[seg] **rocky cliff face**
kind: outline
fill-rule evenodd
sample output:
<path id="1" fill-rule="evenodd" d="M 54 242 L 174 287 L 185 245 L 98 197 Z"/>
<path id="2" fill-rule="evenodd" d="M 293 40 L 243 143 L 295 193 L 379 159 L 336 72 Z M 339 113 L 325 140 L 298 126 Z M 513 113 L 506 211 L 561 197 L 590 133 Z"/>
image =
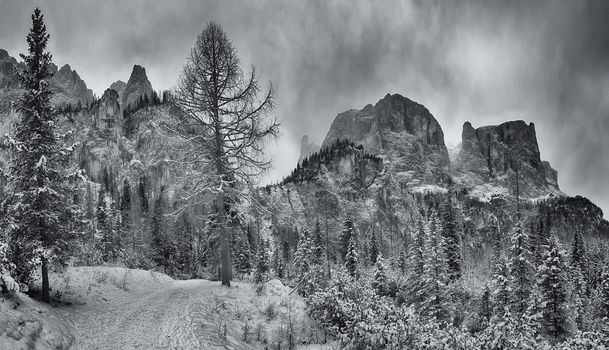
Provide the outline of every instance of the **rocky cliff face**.
<path id="1" fill-rule="evenodd" d="M 336 117 L 321 147 L 325 147 L 340 139 L 348 139 L 358 144 L 363 145 L 367 152 L 380 155 L 385 155 L 389 158 L 387 164 L 394 166 L 394 171 L 405 174 L 407 182 L 419 181 L 436 183 L 442 180 L 445 176 L 447 168 L 450 163 L 442 129 L 437 121 L 429 111 L 424 106 L 398 94 L 392 95 L 388 94 L 374 105 L 369 104 L 360 110 L 350 110 L 340 114 Z"/>
<path id="2" fill-rule="evenodd" d="M 51 68 L 53 75 L 51 86 L 53 91 L 52 104 L 59 105 L 70 104 L 74 106 L 80 105 L 84 106 L 87 105 L 93 101 L 93 93 L 91 89 L 88 89 L 85 83 L 80 77 L 76 71 L 71 69 L 71 67 L 67 64 L 61 67 L 58 71 L 56 66 L 52 63 Z"/>
<path id="3" fill-rule="evenodd" d="M 145 68 L 138 65 L 134 65 L 131 75 L 126 85 L 123 93 L 121 106 L 123 109 L 127 109 L 130 106 L 134 105 L 139 99 L 141 97 L 145 95 L 150 98 L 154 92 L 151 84 L 147 77 Z"/>
<path id="4" fill-rule="evenodd" d="M 533 123 L 526 124 L 523 120 L 506 122 L 499 125 L 484 126 L 474 129 L 470 123 L 466 122 L 463 127 L 462 138 L 462 147 L 453 166 L 462 181 L 469 186 L 474 186 L 486 182 L 498 181 L 506 184 L 516 181 L 517 175 L 524 194 L 529 194 L 533 196 L 538 193 L 558 190 L 557 172 L 551 168 L 550 163 L 541 161 L 536 135 L 535 127 Z"/>
<path id="5" fill-rule="evenodd" d="M 0 49 L 0 89 L 15 89 L 19 88 L 20 83 L 17 74 L 17 70 L 19 69 L 20 65 L 16 59 L 10 56 L 6 50 Z"/>
<path id="6" fill-rule="evenodd" d="M 100 130 L 105 131 L 113 135 L 116 141 L 118 141 L 122 135 L 123 122 L 119 102 L 119 95 L 114 89 L 107 89 L 100 100 L 95 103 L 91 108 L 91 120 L 94 127 Z"/>
<path id="7" fill-rule="evenodd" d="M 118 99 L 119 103 L 122 103 L 123 96 L 126 88 L 126 83 L 120 80 L 117 81 L 111 84 L 109 88 L 115 90 L 118 94 Z"/>

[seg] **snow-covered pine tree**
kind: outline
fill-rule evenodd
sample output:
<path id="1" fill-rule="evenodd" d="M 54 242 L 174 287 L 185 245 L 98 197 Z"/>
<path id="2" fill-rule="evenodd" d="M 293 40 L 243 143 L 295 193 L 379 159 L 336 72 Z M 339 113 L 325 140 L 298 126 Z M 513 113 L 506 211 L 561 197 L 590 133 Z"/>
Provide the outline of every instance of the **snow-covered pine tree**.
<path id="1" fill-rule="evenodd" d="M 563 339 L 570 331 L 569 316 L 567 312 L 566 269 L 564 253 L 560 249 L 560 245 L 556 237 L 552 237 L 549 242 L 549 246 L 545 253 L 543 262 L 539 268 L 539 278 L 538 283 L 541 295 L 541 321 L 543 333 L 556 341 Z"/>
<path id="2" fill-rule="evenodd" d="M 267 281 L 270 270 L 269 254 L 268 243 L 261 239 L 258 243 L 256 257 L 256 262 L 254 276 L 254 283 L 263 283 Z"/>
<path id="3" fill-rule="evenodd" d="M 481 320 L 484 320 L 485 323 L 488 324 L 492 315 L 492 307 L 490 297 L 491 299 L 491 293 L 488 285 L 486 285 L 481 296 L 480 301 L 478 312 L 478 315 Z"/>
<path id="4" fill-rule="evenodd" d="M 369 256 L 370 258 L 370 263 L 375 264 L 377 261 L 378 256 L 379 258 L 379 246 L 376 235 L 373 230 L 371 237 L 370 244 Z"/>
<path id="5" fill-rule="evenodd" d="M 50 102 L 52 93 L 49 82 L 51 75 L 51 55 L 46 49 L 49 38 L 40 8 L 36 8 L 32 16 L 32 26 L 27 36 L 28 54 L 20 56 L 24 60 L 25 68 L 19 75 L 24 92 L 19 99 L 18 108 L 20 119 L 16 124 L 11 142 L 11 166 L 8 181 L 8 185 L 3 204 L 6 216 L 5 227 L 9 240 L 9 252 L 11 261 L 15 264 L 15 275 L 21 282 L 30 282 L 34 268 L 41 267 L 42 283 L 42 300 L 50 303 L 48 271 L 51 263 L 66 264 L 75 249 L 76 238 L 80 233 L 83 214 L 81 208 L 73 200 L 79 173 L 69 164 L 73 147 L 64 148 L 61 143 L 61 137 L 56 131 L 56 116 Z"/>
<path id="6" fill-rule="evenodd" d="M 402 301 L 408 304 L 413 304 L 417 305 L 421 302 L 420 293 L 424 271 L 424 258 L 425 242 L 427 234 L 427 225 L 424 226 L 423 221 L 419 220 L 417 225 L 418 227 L 415 231 L 413 241 L 410 247 L 407 270 L 408 271 L 407 280 L 407 286 L 406 290 L 402 290 L 399 294 Z"/>
<path id="7" fill-rule="evenodd" d="M 493 284 L 494 288 L 493 295 L 493 302 L 494 306 L 493 310 L 493 314 L 501 319 L 503 319 L 507 313 L 508 315 L 511 299 L 511 290 L 509 268 L 506 260 L 504 256 L 501 256 L 495 267 L 495 271 L 493 277 Z"/>
<path id="8" fill-rule="evenodd" d="M 445 252 L 448 268 L 448 272 L 450 280 L 453 281 L 460 278 L 462 273 L 461 244 L 461 232 L 457 204 L 454 199 L 455 195 L 455 189 L 452 183 L 449 186 L 448 192 L 441 208 L 441 213 L 442 233 L 445 243 Z"/>
<path id="9" fill-rule="evenodd" d="M 586 273 L 588 270 L 587 265 L 587 259 L 582 235 L 580 229 L 576 229 L 572 245 L 571 253 L 569 279 L 571 283 L 570 302 L 572 306 L 574 314 L 573 317 L 576 327 L 580 330 L 584 330 L 586 323 L 586 311 L 588 308 L 589 299 L 587 294 L 588 288 Z"/>
<path id="10" fill-rule="evenodd" d="M 306 229 L 301 231 L 293 261 L 295 271 L 295 276 L 297 280 L 301 280 L 310 270 L 312 263 L 313 242 L 312 241 L 309 233 Z"/>
<path id="11" fill-rule="evenodd" d="M 423 275 L 424 269 L 424 258 L 425 242 L 427 234 L 422 220 L 419 220 L 418 225 L 418 230 L 416 230 L 413 244 L 411 250 L 410 256 L 411 260 L 410 263 L 411 273 L 414 279 L 419 279 Z"/>
<path id="12" fill-rule="evenodd" d="M 345 265 L 349 273 L 353 278 L 357 277 L 358 273 L 358 267 L 359 255 L 357 251 L 357 246 L 355 234 L 354 236 L 353 233 L 349 239 L 349 241 L 345 258 Z"/>
<path id="13" fill-rule="evenodd" d="M 273 250 L 273 269 L 274 273 L 277 278 L 282 279 L 285 277 L 285 264 L 282 258 L 282 255 L 278 246 L 277 248 Z"/>
<path id="14" fill-rule="evenodd" d="M 318 265 L 323 263 L 325 254 L 325 245 L 321 230 L 319 218 L 317 218 L 315 224 L 315 229 L 313 234 L 312 243 L 312 255 L 313 259 L 312 263 Z"/>
<path id="15" fill-rule="evenodd" d="M 354 234 L 354 228 L 353 221 L 351 215 L 348 215 L 344 221 L 342 231 L 340 237 L 340 248 L 341 258 L 345 261 L 350 239 Z"/>
<path id="16" fill-rule="evenodd" d="M 601 319 L 609 320 L 609 267 L 605 265 L 601 274 L 599 283 L 596 290 L 594 294 L 594 304 L 597 315 Z"/>
<path id="17" fill-rule="evenodd" d="M 448 290 L 449 277 L 447 259 L 445 255 L 446 248 L 439 221 L 435 213 L 430 214 L 429 227 L 423 252 L 424 260 L 424 266 L 420 290 L 418 291 L 420 300 L 419 311 L 421 315 L 435 319 L 437 321 L 449 321 L 451 317 L 451 309 L 450 298 Z"/>
<path id="18" fill-rule="evenodd" d="M 172 275 L 176 273 L 178 254 L 178 247 L 175 238 L 170 234 L 166 217 L 165 218 L 163 195 L 164 189 L 162 186 L 155 202 L 151 224 L 152 247 L 153 255 L 153 259 L 157 266 L 162 267 L 168 274 Z"/>
<path id="19" fill-rule="evenodd" d="M 509 279 L 511 295 L 510 298 L 510 312 L 516 317 L 523 316 L 527 309 L 530 291 L 533 283 L 532 279 L 535 273 L 535 269 L 530 260 L 530 253 L 528 247 L 528 238 L 524 231 L 520 222 L 518 222 L 513 232 L 509 254 L 509 260 L 508 264 L 509 270 Z"/>
<path id="20" fill-rule="evenodd" d="M 383 257 L 379 255 L 377 258 L 375 265 L 375 269 L 373 275 L 372 288 L 380 295 L 387 295 L 389 292 L 388 280 L 386 268 Z"/>
<path id="21" fill-rule="evenodd" d="M 248 274 L 252 271 L 251 253 L 251 249 L 245 232 L 235 239 L 234 248 L 235 263 L 237 271 L 243 276 Z M 277 267 L 275 267 L 277 276 L 281 278 L 283 276 L 279 276 L 277 272 Z"/>
<path id="22" fill-rule="evenodd" d="M 400 250 L 398 261 L 398 267 L 401 273 L 404 274 L 406 273 L 408 265 L 408 260 L 406 256 L 406 251 L 407 250 L 404 249 Z"/>

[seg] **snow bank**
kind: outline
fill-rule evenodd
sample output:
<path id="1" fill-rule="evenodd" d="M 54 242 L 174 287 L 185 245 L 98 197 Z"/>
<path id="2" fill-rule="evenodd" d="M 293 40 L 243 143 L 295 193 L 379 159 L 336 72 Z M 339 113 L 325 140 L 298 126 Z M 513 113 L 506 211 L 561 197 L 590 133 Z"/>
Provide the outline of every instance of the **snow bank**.
<path id="1" fill-rule="evenodd" d="M 53 290 L 51 294 L 56 294 L 62 303 L 73 304 L 105 303 L 114 298 L 120 298 L 127 294 L 145 294 L 163 287 L 172 282 L 172 278 L 162 273 L 149 271 L 131 269 L 120 267 L 95 266 L 93 267 L 72 267 L 61 273 L 54 273 L 50 275 L 50 285 Z"/>
<path id="2" fill-rule="evenodd" d="M 74 341 L 73 331 L 71 327 L 56 315 L 53 309 L 48 306 L 35 301 L 21 293 L 17 292 L 8 297 L 0 297 L 0 349 L 11 349 L 16 350 L 35 349 L 39 350 L 54 349 L 68 349 Z"/>
<path id="3" fill-rule="evenodd" d="M 490 202 L 493 198 L 502 198 L 509 197 L 510 193 L 508 189 L 504 187 L 492 185 L 493 184 L 484 184 L 473 187 L 469 194 L 470 197 L 476 198 L 482 202 L 486 202 L 486 203 Z"/>
<path id="4" fill-rule="evenodd" d="M 281 281 L 277 279 L 273 279 L 265 283 L 262 288 L 262 295 L 267 296 L 277 296 L 284 297 L 288 296 L 292 289 L 284 285 Z"/>
<path id="5" fill-rule="evenodd" d="M 445 194 L 449 191 L 447 189 L 433 184 L 425 184 L 427 185 L 423 185 L 412 187 L 410 192 L 423 194 L 434 193 L 438 193 Z"/>

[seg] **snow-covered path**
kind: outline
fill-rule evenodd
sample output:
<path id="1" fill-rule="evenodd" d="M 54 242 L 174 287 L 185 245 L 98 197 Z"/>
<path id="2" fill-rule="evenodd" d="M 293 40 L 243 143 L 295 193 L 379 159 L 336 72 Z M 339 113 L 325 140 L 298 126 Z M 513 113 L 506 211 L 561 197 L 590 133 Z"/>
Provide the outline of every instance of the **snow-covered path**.
<path id="1" fill-rule="evenodd" d="M 210 349 L 214 348 L 243 349 L 250 349 L 253 345 L 242 342 L 240 334 L 236 334 L 236 325 L 231 325 L 230 321 L 222 318 L 213 302 L 217 298 L 230 298 L 231 290 L 219 287 L 217 282 L 202 280 L 190 280 L 186 281 L 173 281 L 167 285 L 147 294 L 135 294 L 131 297 L 109 304 L 106 310 L 96 310 L 86 306 L 66 307 L 63 311 L 74 327 L 77 339 L 74 349 Z M 228 323 L 226 341 L 223 336 L 224 323 Z"/>

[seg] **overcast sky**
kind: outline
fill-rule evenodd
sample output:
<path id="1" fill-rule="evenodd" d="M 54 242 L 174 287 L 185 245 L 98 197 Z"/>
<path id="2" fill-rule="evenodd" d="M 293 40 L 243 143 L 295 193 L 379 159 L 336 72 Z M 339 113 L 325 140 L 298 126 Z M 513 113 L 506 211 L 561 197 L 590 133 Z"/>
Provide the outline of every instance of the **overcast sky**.
<path id="1" fill-rule="evenodd" d="M 50 49 L 57 65 L 70 64 L 99 97 L 114 80 L 127 80 L 134 64 L 144 65 L 155 90 L 172 88 L 197 35 L 206 22 L 213 20 L 221 24 L 233 40 L 244 64 L 256 66 L 262 80 L 271 80 L 279 86 L 277 115 L 283 120 L 282 138 L 270 148 L 276 160 L 272 178 L 284 176 L 294 167 L 299 155 L 300 139 L 305 133 L 319 145 L 338 112 L 375 103 L 387 93 L 399 93 L 425 105 L 441 123 L 448 145 L 459 144 L 464 121 L 470 121 L 474 127 L 518 119 L 535 122 L 542 159 L 548 160 L 559 172 L 559 184 L 565 193 L 585 195 L 609 213 L 609 88 L 609 1 L 395 1 L 230 1 L 206 2 L 198 0 L 131 1 L 24 1 L 0 0 L 0 48 L 6 48 L 12 56 L 25 51 L 25 36 L 30 25 L 30 14 L 35 6 L 41 6 L 51 36 Z"/>

